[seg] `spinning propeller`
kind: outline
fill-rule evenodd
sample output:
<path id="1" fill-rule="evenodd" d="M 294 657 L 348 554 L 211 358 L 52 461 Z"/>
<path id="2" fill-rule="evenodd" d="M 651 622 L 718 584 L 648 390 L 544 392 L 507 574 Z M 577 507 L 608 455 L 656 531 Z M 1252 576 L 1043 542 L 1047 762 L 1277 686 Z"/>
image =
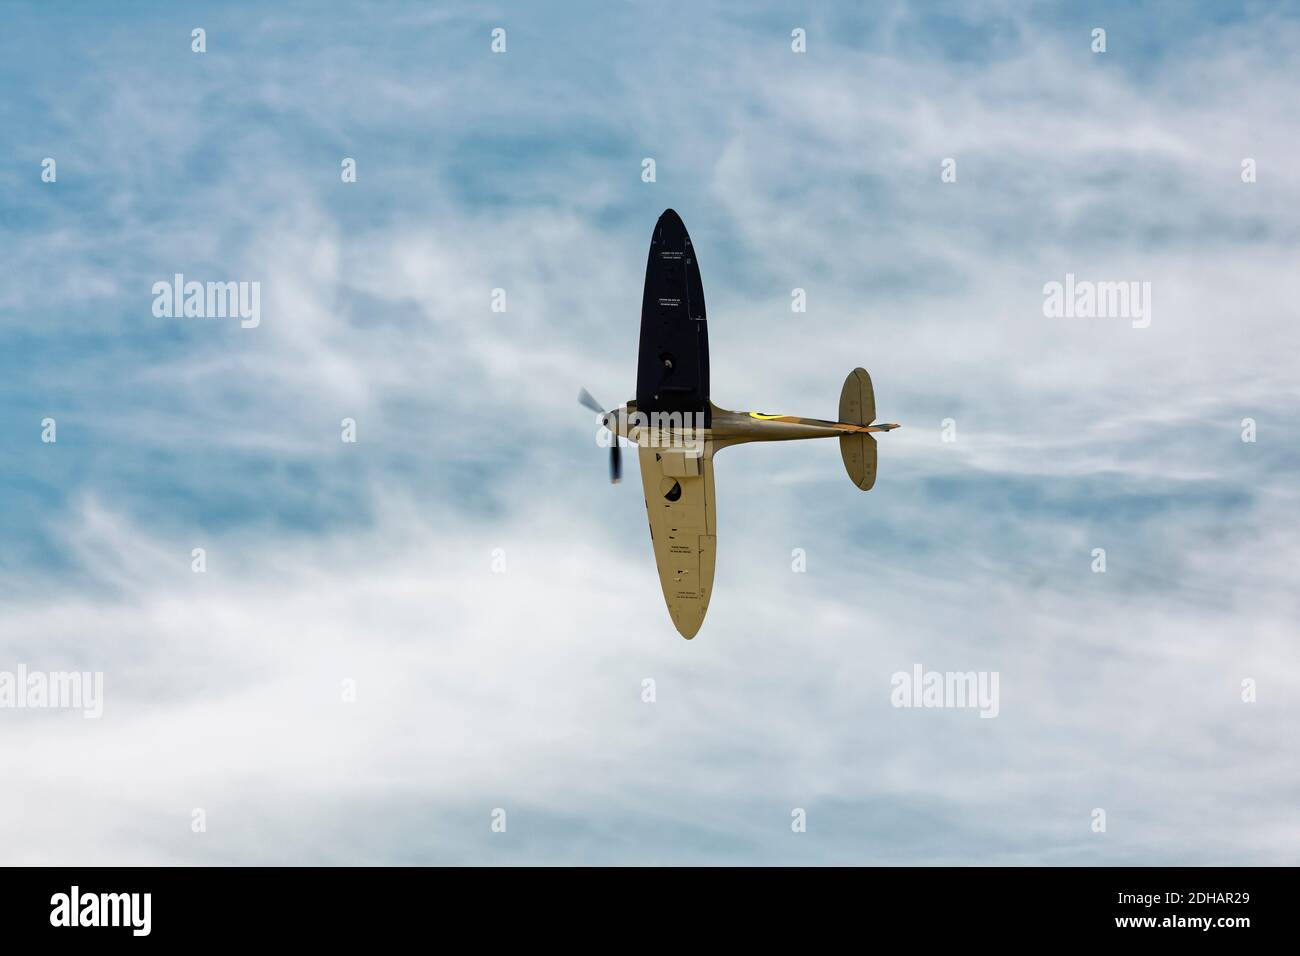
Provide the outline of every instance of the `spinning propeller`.
<path id="1" fill-rule="evenodd" d="M 619 440 L 616 429 L 610 426 L 610 420 L 617 416 L 617 410 L 606 412 L 603 408 L 585 388 L 581 388 L 577 399 L 581 405 L 602 416 L 602 423 L 612 434 L 612 443 L 610 448 L 609 469 L 611 483 L 619 483 L 621 479 L 621 451 L 619 445 Z"/>

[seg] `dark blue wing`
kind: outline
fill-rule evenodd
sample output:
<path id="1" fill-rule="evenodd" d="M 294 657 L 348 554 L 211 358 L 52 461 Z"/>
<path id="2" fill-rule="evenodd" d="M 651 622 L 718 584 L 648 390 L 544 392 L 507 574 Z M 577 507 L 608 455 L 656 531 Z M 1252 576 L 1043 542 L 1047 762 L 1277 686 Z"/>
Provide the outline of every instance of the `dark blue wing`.
<path id="1" fill-rule="evenodd" d="M 710 424 L 708 339 L 705 304 L 697 257 L 683 222 L 671 208 L 663 213 L 655 226 L 649 253 L 644 287 L 636 398 L 638 412 L 692 412 L 704 415 L 706 428 Z"/>

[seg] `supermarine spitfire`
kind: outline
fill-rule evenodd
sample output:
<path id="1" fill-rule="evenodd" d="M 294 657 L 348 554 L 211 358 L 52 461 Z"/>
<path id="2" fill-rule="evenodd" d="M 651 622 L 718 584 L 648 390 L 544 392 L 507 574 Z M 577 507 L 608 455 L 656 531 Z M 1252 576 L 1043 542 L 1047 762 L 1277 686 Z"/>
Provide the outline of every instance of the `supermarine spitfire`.
<path id="1" fill-rule="evenodd" d="M 716 555 L 716 509 L 713 457 L 722 448 L 743 443 L 837 437 L 848 477 L 864 492 L 874 486 L 878 451 L 872 433 L 898 428 L 898 424 L 875 424 L 874 393 L 869 375 L 860 367 L 849 374 L 842 388 L 837 421 L 724 410 L 710 402 L 708 337 L 704 297 L 696 253 L 681 218 L 670 208 L 659 217 L 651 240 L 643 297 L 636 399 L 608 412 L 583 388 L 578 401 L 601 416 L 601 425 L 611 433 L 610 474 L 613 483 L 621 479 L 621 457 L 617 435 L 637 445 L 647 513 L 662 590 L 672 621 L 683 637 L 691 640 L 700 629 L 711 597 Z"/>

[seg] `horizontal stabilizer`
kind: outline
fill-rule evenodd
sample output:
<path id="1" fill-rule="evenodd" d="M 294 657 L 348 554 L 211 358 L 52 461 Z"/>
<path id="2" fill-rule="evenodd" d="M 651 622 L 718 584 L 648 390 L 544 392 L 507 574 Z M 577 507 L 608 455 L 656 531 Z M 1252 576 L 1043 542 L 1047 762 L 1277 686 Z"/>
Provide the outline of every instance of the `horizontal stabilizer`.
<path id="1" fill-rule="evenodd" d="M 875 482 L 877 467 L 877 442 L 870 433 L 860 432 L 842 435 L 839 439 L 842 456 L 847 473 L 856 486 L 863 491 L 871 490 Z"/>
<path id="2" fill-rule="evenodd" d="M 841 393 L 838 422 L 862 425 L 872 424 L 876 416 L 873 386 L 870 377 L 866 371 L 860 367 L 853 370 L 845 380 Z"/>

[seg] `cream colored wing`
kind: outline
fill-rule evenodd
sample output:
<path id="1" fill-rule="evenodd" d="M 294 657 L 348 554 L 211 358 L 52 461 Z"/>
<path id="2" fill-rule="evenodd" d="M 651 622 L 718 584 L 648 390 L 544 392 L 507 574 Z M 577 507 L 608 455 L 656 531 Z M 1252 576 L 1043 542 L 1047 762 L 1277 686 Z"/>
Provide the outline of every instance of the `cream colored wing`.
<path id="1" fill-rule="evenodd" d="M 669 450 L 641 447 L 639 453 L 644 492 L 655 557 L 665 601 L 674 624 L 683 637 L 692 639 L 702 624 L 708 606 L 714 577 L 716 536 L 712 443 L 706 441 L 703 455 L 693 456 L 681 450 Z"/>

